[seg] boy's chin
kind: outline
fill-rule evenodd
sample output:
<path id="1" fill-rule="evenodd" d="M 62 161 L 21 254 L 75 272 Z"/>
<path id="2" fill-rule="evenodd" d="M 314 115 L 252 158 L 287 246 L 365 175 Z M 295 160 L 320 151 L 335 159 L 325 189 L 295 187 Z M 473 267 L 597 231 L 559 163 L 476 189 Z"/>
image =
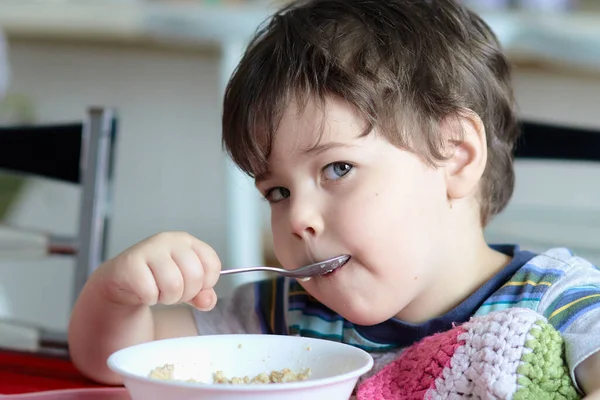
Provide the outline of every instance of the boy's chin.
<path id="1" fill-rule="evenodd" d="M 341 316 L 350 322 L 356 325 L 365 326 L 370 326 L 379 324 L 388 320 L 394 317 L 396 313 L 383 313 L 381 312 L 375 313 L 371 310 L 348 310 L 346 309 L 337 311 Z"/>
<path id="2" fill-rule="evenodd" d="M 345 319 L 352 323 L 356 325 L 363 326 L 371 326 L 379 324 L 385 322 L 390 318 L 375 318 L 371 315 L 351 316 L 346 316 L 342 315 Z"/>

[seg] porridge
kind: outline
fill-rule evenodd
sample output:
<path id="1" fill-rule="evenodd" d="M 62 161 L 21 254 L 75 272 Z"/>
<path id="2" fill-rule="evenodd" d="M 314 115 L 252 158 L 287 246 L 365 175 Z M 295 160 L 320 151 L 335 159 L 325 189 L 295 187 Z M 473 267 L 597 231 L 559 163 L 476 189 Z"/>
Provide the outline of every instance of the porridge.
<path id="1" fill-rule="evenodd" d="M 307 380 L 312 370 L 308 368 L 301 372 L 295 372 L 288 368 L 280 370 L 274 370 L 269 373 L 262 373 L 254 377 L 247 376 L 227 378 L 222 370 L 216 371 L 213 375 L 213 383 L 218 384 L 263 384 L 278 383 L 295 382 Z M 162 380 L 175 380 L 174 375 L 174 364 L 166 364 L 155 368 L 147 375 L 151 378 Z M 189 378 L 186 382 L 201 382 Z"/>
<path id="2" fill-rule="evenodd" d="M 252 378 L 248 376 L 243 377 L 234 377 L 230 379 L 226 378 L 222 371 L 218 371 L 213 375 L 214 383 L 221 384 L 258 384 L 281 383 L 302 381 L 307 380 L 310 375 L 311 370 L 308 368 L 299 373 L 291 371 L 288 367 L 279 371 L 275 370 L 268 373 L 262 373 Z"/>

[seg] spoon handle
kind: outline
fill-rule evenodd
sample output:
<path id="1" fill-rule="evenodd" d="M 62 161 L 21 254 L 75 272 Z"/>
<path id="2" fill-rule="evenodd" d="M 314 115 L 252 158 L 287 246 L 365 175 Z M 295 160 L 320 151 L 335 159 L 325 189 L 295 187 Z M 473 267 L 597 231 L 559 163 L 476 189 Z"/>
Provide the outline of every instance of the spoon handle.
<path id="1" fill-rule="evenodd" d="M 285 271 L 279 268 L 262 266 L 257 266 L 259 267 L 252 267 L 232 269 L 221 270 L 220 275 L 228 275 L 249 272 L 260 272 L 258 271 L 273 272 L 278 273 L 280 274 Z"/>

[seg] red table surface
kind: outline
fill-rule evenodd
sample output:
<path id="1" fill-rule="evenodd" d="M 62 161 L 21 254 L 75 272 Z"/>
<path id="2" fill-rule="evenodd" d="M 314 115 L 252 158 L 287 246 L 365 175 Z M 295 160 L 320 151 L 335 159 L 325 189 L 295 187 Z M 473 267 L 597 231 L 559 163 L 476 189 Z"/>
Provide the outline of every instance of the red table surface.
<path id="1" fill-rule="evenodd" d="M 103 386 L 88 379 L 78 372 L 69 359 L 63 356 L 37 354 L 0 349 L 0 394 L 11 394 L 30 393 L 43 391 L 78 388 L 98 388 Z"/>

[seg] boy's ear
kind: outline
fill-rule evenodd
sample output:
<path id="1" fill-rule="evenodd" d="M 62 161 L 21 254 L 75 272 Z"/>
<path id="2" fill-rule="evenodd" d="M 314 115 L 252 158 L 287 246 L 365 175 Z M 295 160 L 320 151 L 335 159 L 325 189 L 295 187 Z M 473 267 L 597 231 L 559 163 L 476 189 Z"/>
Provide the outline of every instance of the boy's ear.
<path id="1" fill-rule="evenodd" d="M 442 134 L 445 139 L 446 148 L 448 159 L 444 164 L 448 198 L 451 200 L 464 198 L 475 191 L 486 167 L 487 159 L 487 144 L 485 128 L 481 119 L 477 114 L 468 109 L 455 117 L 447 119 L 442 125 Z"/>

